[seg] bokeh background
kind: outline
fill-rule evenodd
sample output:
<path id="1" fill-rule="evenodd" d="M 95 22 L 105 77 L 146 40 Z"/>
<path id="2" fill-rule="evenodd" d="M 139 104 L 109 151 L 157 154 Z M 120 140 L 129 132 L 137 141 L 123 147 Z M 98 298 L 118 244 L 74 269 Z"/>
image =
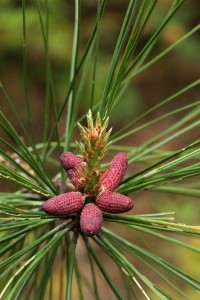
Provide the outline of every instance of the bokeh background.
<path id="1" fill-rule="evenodd" d="M 176 48 L 165 57 L 135 78 L 125 93 L 123 98 L 113 110 L 111 117 L 110 124 L 116 131 L 129 121 L 185 86 L 199 78 L 200 70 L 200 35 L 198 31 L 188 40 Z M 0 79 L 13 102 L 23 121 L 24 125 L 28 127 L 28 123 L 23 80 L 22 51 L 23 40 L 22 29 L 22 14 L 21 1 L 13 0 L 0 0 Z M 49 0 L 49 51 L 58 108 L 66 94 L 69 78 L 74 16 L 74 1 L 57 1 Z M 44 121 L 45 73 L 45 55 L 38 15 L 34 1 L 26 1 L 27 57 L 28 71 L 27 75 L 28 85 L 28 93 L 31 103 L 31 110 L 33 117 L 35 137 L 37 144 L 42 140 Z M 185 196 L 154 192 L 140 192 L 133 195 L 135 202 L 135 207 L 133 213 L 147 213 L 167 211 L 176 211 L 176 220 L 186 223 L 195 225 L 199 224 L 199 216 L 200 210 L 199 199 Z M 113 0 L 108 1 L 101 27 L 99 60 L 97 67 L 97 83 L 95 89 L 95 102 L 100 100 L 115 45 L 128 1 Z M 200 15 L 200 5 L 199 0 L 191 0 L 186 2 L 163 32 L 150 57 L 152 57 L 170 45 L 199 23 Z M 140 233 L 130 237 L 128 232 L 123 227 L 117 228 L 111 228 L 115 231 L 156 253 L 166 258 L 171 262 L 175 261 L 178 266 L 184 266 L 187 271 L 199 277 L 199 266 L 196 262 L 197 256 L 192 254 L 185 250 L 172 246 L 166 248 L 166 242 L 159 242 Z M 81 15 L 81 51 L 83 52 L 88 40 L 96 18 L 96 1 L 83 0 Z M 138 146 L 169 126 L 177 120 L 174 116 L 159 124 L 150 127 L 141 133 L 138 133 L 120 142 L 128 146 Z M 171 1 L 159 0 L 157 7 L 150 21 L 146 27 L 142 38 L 136 52 L 140 51 L 166 13 Z M 153 118 L 173 109 L 199 99 L 199 89 L 197 88 L 183 95 L 176 101 L 165 106 L 148 117 Z M 175 150 L 199 138 L 199 131 L 195 130 L 191 133 L 165 146 L 165 150 Z M 92 70 L 86 83 L 81 101 L 79 116 L 86 112 L 90 103 L 91 91 Z M 8 106 L 0 94 L 0 106 L 20 134 L 20 129 Z M 81 245 L 78 246 L 78 255 L 87 278 L 87 261 Z M 0 181 L 0 191 L 14 191 L 15 186 Z M 102 299 L 114 299 L 112 295 L 104 285 L 105 295 Z M 60 130 L 64 133 L 65 125 L 64 116 L 60 124 Z M 113 274 L 117 274 L 109 260 L 107 266 Z M 139 165 L 130 167 L 128 173 L 133 172 L 139 169 Z M 56 276 L 55 283 L 59 288 L 59 276 Z M 120 278 L 116 275 L 119 286 L 123 286 Z M 192 299 L 197 299 L 195 295 L 187 291 Z M 55 267 L 55 274 L 60 274 L 59 267 Z M 197 240 L 189 241 L 197 246 Z M 62 262 L 61 256 L 57 259 Z M 42 6 L 44 1 L 40 1 Z"/>

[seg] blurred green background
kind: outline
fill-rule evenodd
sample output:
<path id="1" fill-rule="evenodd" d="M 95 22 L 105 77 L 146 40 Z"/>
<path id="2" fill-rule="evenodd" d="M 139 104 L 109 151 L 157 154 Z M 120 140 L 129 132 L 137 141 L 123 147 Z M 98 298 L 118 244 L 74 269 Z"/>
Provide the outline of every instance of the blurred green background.
<path id="1" fill-rule="evenodd" d="M 135 78 L 118 105 L 113 109 L 110 124 L 115 130 L 119 129 L 129 121 L 157 103 L 199 78 L 200 70 L 199 60 L 200 46 L 200 35 L 197 33 L 188 40 L 182 44 L 161 60 Z M 23 80 L 22 49 L 23 42 L 22 27 L 22 14 L 21 1 L 1 0 L 0 7 L 0 79 L 13 102 L 23 121 L 24 125 L 28 126 Z M 74 1 L 57 1 L 49 0 L 49 51 L 58 108 L 66 94 L 69 78 L 74 16 Z M 36 142 L 40 142 L 43 136 L 45 85 L 45 55 L 38 15 L 34 1 L 26 1 L 26 23 L 27 35 L 26 44 L 27 48 L 28 84 L 28 92 L 31 104 Z M 155 192 L 142 192 L 132 195 L 135 199 L 135 208 L 133 212 L 138 214 L 167 211 L 176 211 L 176 219 L 181 222 L 197 225 L 199 221 L 200 208 L 198 199 Z M 109 1 L 102 22 L 100 40 L 100 48 L 95 91 L 95 102 L 100 100 L 118 34 L 128 1 Z M 150 57 L 154 56 L 170 45 L 198 24 L 200 16 L 200 5 L 199 0 L 191 0 L 186 2 L 163 32 Z M 198 256 L 190 255 L 187 251 L 177 247 L 167 248 L 164 242 L 158 244 L 152 237 L 150 241 L 145 235 L 138 233 L 132 239 L 167 258 L 172 262 L 174 258 L 179 259 L 175 262 L 180 266 L 184 264 L 187 270 L 193 274 L 199 276 L 199 266 L 195 262 Z M 81 19 L 81 52 L 82 54 L 96 19 L 96 1 L 83 0 L 82 4 Z M 146 141 L 175 122 L 175 115 L 160 124 L 149 127 L 144 131 L 128 138 L 123 144 L 131 146 L 139 146 Z M 138 52 L 147 41 L 166 13 L 171 1 L 160 0 L 146 28 L 137 50 Z M 177 100 L 152 114 L 149 118 L 153 118 L 182 105 L 199 99 L 200 89 L 196 89 L 184 94 Z M 88 110 L 91 94 L 92 69 L 87 81 L 81 100 L 80 115 Z M 199 137 L 199 131 L 195 130 L 183 139 L 181 138 L 166 146 L 165 150 L 174 150 L 186 145 Z M 17 123 L 1 95 L 0 106 L 6 113 L 8 118 L 20 133 Z M 82 262 L 83 268 L 87 268 L 82 249 L 78 254 Z M 1 191 L 13 189 L 10 185 L 6 186 L 4 181 L 0 188 Z M 133 172 L 139 169 L 141 165 L 129 167 L 129 172 Z M 61 133 L 65 130 L 64 116 L 60 124 Z M 122 226 L 120 233 L 129 238 L 128 234 Z M 190 294 L 191 299 L 197 299 L 195 295 Z M 115 299 L 110 295 L 106 299 Z M 197 240 L 192 241 L 197 247 Z M 41 1 L 42 8 L 45 1 Z"/>
<path id="2" fill-rule="evenodd" d="M 115 108 L 111 116 L 112 126 L 116 130 L 142 112 L 198 78 L 199 74 L 199 56 L 200 48 L 198 32 L 187 41 L 182 44 L 160 61 L 136 77 L 120 103 Z M 1 80 L 13 101 L 26 122 L 26 108 L 24 104 L 24 92 L 22 76 L 22 47 L 23 43 L 22 30 L 22 14 L 21 1 L 1 0 L 0 19 L 0 70 Z M 58 1 L 55 6 L 54 0 L 49 0 L 49 50 L 52 70 L 56 91 L 56 97 L 59 105 L 65 96 L 68 85 L 73 32 L 74 10 L 74 1 Z M 28 82 L 29 95 L 32 105 L 33 118 L 38 126 L 35 126 L 37 141 L 41 141 L 42 133 L 43 119 L 45 87 L 45 54 L 38 14 L 34 1 L 28 0 L 26 4 L 26 25 L 27 35 L 26 44 L 27 48 Z M 117 37 L 124 15 L 128 1 L 108 1 L 102 23 L 101 29 L 99 61 L 97 67 L 97 82 L 95 90 L 95 101 L 100 100 Z M 149 59 L 166 48 L 199 23 L 199 1 L 191 0 L 186 2 L 163 32 Z M 96 1 L 82 1 L 81 22 L 81 34 L 80 38 L 81 48 L 80 59 L 92 30 L 96 17 Z M 155 10 L 145 29 L 141 40 L 137 48 L 136 53 L 140 51 L 164 17 L 172 1 L 159 0 Z M 81 101 L 80 115 L 88 109 L 91 93 L 91 83 L 92 77 L 88 77 Z M 196 99 L 197 94 L 186 95 L 181 98 L 181 103 L 190 102 Z M 181 104 L 172 104 L 165 109 L 171 109 Z M 45 1 L 40 1 L 42 9 Z M 159 114 L 164 112 L 159 110 Z M 123 110 L 123 119 L 121 116 Z"/>

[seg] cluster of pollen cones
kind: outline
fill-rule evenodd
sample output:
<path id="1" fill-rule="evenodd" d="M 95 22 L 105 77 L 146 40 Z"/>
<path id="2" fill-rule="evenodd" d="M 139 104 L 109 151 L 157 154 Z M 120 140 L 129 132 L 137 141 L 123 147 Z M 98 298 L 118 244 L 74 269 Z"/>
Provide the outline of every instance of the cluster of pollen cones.
<path id="1" fill-rule="evenodd" d="M 109 168 L 104 173 L 99 175 L 99 188 L 97 193 L 95 199 L 89 193 L 84 191 L 84 187 L 87 170 L 87 164 L 83 161 L 82 157 L 69 152 L 64 152 L 60 158 L 60 162 L 67 173 L 69 178 L 78 191 L 61 194 L 46 201 L 43 205 L 43 209 L 47 214 L 59 216 L 80 215 L 80 228 L 83 234 L 87 236 L 94 236 L 100 231 L 103 220 L 103 212 L 112 213 L 121 213 L 129 211 L 133 208 L 133 203 L 130 198 L 114 191 L 119 185 L 126 172 L 127 164 L 127 157 L 125 153 L 121 152 L 116 155 L 111 161 Z"/>

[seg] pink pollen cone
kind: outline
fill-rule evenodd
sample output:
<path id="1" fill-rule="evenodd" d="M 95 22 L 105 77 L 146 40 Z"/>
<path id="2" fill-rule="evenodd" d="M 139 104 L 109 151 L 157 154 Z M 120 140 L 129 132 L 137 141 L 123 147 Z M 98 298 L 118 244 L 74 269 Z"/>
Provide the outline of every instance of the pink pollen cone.
<path id="1" fill-rule="evenodd" d="M 119 185 L 121 181 L 125 174 L 127 167 L 128 161 L 126 153 L 120 152 L 111 160 L 111 164 L 109 168 L 101 175 L 100 179 L 101 187 L 101 191 L 114 191 Z"/>
<path id="2" fill-rule="evenodd" d="M 85 196 L 79 192 L 71 192 L 67 193 L 64 193 L 47 200 L 43 205 L 42 207 L 43 209 L 47 214 L 54 215 L 62 216 L 67 215 L 74 214 L 80 211 L 82 208 L 84 204 Z"/>
<path id="3" fill-rule="evenodd" d="M 100 193 L 96 200 L 96 204 L 102 211 L 110 213 L 121 213 L 126 212 L 132 209 L 133 207 L 133 202 L 130 198 L 119 193 L 107 191 L 103 191 L 105 192 Z"/>
<path id="4" fill-rule="evenodd" d="M 66 171 L 69 178 L 74 186 L 78 189 L 82 189 L 84 186 L 84 179 L 85 175 L 83 169 L 85 168 L 85 164 L 82 158 L 81 157 L 76 155 L 71 152 L 65 152 L 61 155 L 60 160 L 61 164 L 64 168 Z"/>
<path id="5" fill-rule="evenodd" d="M 84 178 L 84 173 L 83 169 L 84 168 L 83 163 L 79 163 L 81 164 L 77 164 L 74 168 L 67 171 L 68 176 L 74 186 L 78 189 L 80 189 L 84 187 L 84 182 L 83 184 Z M 82 180 L 83 178 L 83 182 Z M 82 167 L 83 165 L 83 168 Z"/>
<path id="6" fill-rule="evenodd" d="M 66 171 L 67 171 L 74 168 L 77 164 L 79 164 L 83 161 L 81 157 L 74 154 L 75 153 L 69 152 L 65 152 L 60 156 L 60 160 L 61 164 Z"/>
<path id="7" fill-rule="evenodd" d="M 102 212 L 101 211 L 95 204 L 91 203 L 88 204 L 83 207 L 80 217 L 80 224 L 81 230 L 86 236 L 91 237 L 97 234 L 100 230 L 102 226 L 103 218 Z"/>

